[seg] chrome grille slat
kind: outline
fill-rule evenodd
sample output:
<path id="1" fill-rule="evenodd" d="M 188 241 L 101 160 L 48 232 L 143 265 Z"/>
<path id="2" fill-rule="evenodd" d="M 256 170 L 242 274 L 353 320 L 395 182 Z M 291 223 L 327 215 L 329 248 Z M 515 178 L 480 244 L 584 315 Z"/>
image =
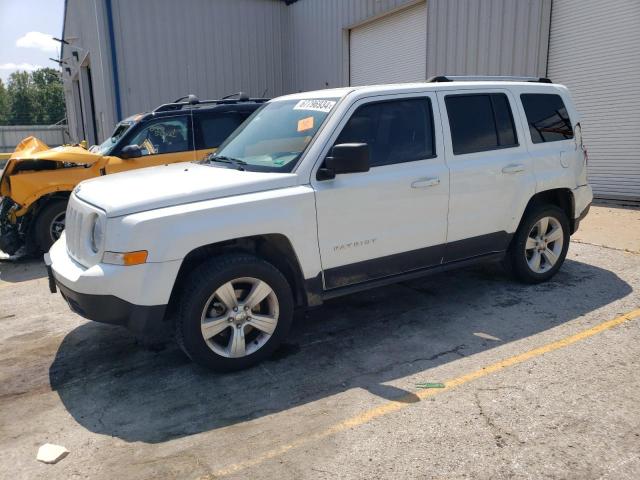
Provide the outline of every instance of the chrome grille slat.
<path id="1" fill-rule="evenodd" d="M 93 265 L 99 261 L 100 256 L 90 249 L 88 235 L 90 235 L 90 222 L 95 214 L 101 214 L 97 209 L 83 202 L 72 195 L 68 204 L 66 216 L 66 226 L 65 231 L 68 253 L 74 260 L 86 267 Z"/>

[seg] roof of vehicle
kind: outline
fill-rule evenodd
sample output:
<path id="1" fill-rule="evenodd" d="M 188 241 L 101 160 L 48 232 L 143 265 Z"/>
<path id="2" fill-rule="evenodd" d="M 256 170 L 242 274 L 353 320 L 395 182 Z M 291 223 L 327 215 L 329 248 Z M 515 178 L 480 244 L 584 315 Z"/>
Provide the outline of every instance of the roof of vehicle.
<path id="1" fill-rule="evenodd" d="M 481 77 L 469 77 L 469 80 L 459 78 L 465 77 L 448 77 L 452 79 L 407 83 L 369 85 L 327 89 L 291 94 L 280 97 L 276 100 L 295 100 L 317 98 L 342 98 L 353 92 L 363 96 L 393 93 L 406 93 L 416 91 L 432 91 L 457 89 L 500 88 L 517 86 L 543 90 L 565 88 L 562 84 L 555 84 L 546 79 L 535 80 L 523 79 L 529 77 L 486 77 L 486 80 Z M 439 79 L 445 77 L 433 77 Z"/>
<path id="2" fill-rule="evenodd" d="M 214 110 L 219 112 L 234 111 L 247 111 L 252 112 L 270 99 L 264 98 L 251 98 L 242 94 L 235 98 L 225 98 L 213 100 L 200 100 L 193 95 L 183 97 L 173 102 L 161 105 L 152 111 L 132 115 L 120 121 L 119 123 L 133 123 L 151 118 L 160 118 L 166 116 L 171 116 L 181 111 L 200 112 L 206 112 Z"/>

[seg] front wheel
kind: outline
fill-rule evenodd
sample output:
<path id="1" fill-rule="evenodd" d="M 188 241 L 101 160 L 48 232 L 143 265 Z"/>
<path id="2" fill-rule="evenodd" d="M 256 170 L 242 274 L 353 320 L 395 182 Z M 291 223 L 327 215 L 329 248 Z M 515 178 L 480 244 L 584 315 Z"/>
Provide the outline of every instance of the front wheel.
<path id="1" fill-rule="evenodd" d="M 559 269 L 563 263 L 567 253 L 570 238 L 569 227 L 569 222 L 565 213 L 562 209 L 552 205 L 548 205 L 534 209 L 527 213 L 518 229 L 508 252 L 507 260 L 516 278 L 526 283 L 539 283 L 550 279 Z"/>
<path id="2" fill-rule="evenodd" d="M 178 317 L 176 323 L 176 338 L 183 351 L 195 362 L 207 368 L 217 371 L 232 371 L 249 367 L 269 357 L 287 335 L 293 318 L 293 298 L 290 285 L 280 271 L 271 264 L 251 255 L 233 254 L 214 258 L 199 267 L 191 273 L 184 287 L 180 301 Z"/>
<path id="3" fill-rule="evenodd" d="M 35 221 L 34 230 L 36 245 L 39 251 L 43 252 L 47 252 L 51 247 L 60 237 L 65 227 L 65 217 L 67 205 L 67 200 L 56 200 L 47 204 L 37 216 Z"/>

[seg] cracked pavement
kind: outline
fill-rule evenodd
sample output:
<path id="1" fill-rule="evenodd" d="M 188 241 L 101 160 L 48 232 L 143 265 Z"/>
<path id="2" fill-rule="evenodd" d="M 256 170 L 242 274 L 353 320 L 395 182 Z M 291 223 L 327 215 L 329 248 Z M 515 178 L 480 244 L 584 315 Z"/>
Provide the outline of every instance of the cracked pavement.
<path id="1" fill-rule="evenodd" d="M 59 295 L 49 295 L 43 264 L 34 261 L 0 262 L 0 479 L 135 478 L 214 479 L 227 472 L 229 478 L 269 479 L 332 478 L 511 478 L 640 479 L 640 317 L 569 346 L 542 355 L 446 391 L 420 398 L 416 383 L 447 381 L 526 351 L 553 342 L 640 307 L 640 254 L 578 242 L 571 246 L 565 266 L 551 282 L 530 287 L 513 282 L 496 265 L 489 265 L 443 274 L 330 301 L 324 307 L 299 316 L 289 341 L 272 360 L 248 371 L 216 376 L 193 365 L 173 345 L 159 351 L 144 350 L 123 330 L 86 321 L 69 312 Z M 401 409 L 364 421 L 321 438 L 313 435 L 395 401 L 408 404 Z M 39 446 L 47 442 L 63 445 L 72 452 L 57 465 L 44 465 L 34 460 Z M 265 460 L 249 466 L 242 463 L 262 455 Z"/>

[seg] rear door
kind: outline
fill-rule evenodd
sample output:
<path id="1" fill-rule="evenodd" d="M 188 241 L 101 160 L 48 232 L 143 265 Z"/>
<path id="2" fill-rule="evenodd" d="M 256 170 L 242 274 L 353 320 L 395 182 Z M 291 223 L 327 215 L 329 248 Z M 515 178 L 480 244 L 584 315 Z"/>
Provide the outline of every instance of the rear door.
<path id="1" fill-rule="evenodd" d="M 158 118 L 139 125 L 127 134 L 126 138 L 119 150 L 127 145 L 138 145 L 142 153 L 142 157 L 127 159 L 119 158 L 119 151 L 112 154 L 106 167 L 106 172 L 111 173 L 178 162 L 192 161 L 195 159 L 194 150 L 192 119 L 191 113 Z"/>
<path id="2" fill-rule="evenodd" d="M 438 108 L 435 95 L 426 93 L 412 96 L 389 95 L 359 100 L 353 105 L 334 134 L 324 154 L 328 154 L 332 145 L 344 143 L 368 143 L 370 151 L 370 168 L 368 172 L 337 175 L 333 180 L 319 180 L 313 174 L 312 184 L 316 192 L 317 226 L 325 289 L 331 289 L 363 282 L 440 264 L 443 255 L 446 232 L 449 180 L 445 162 Z"/>
<path id="3" fill-rule="evenodd" d="M 215 151 L 226 139 L 252 112 L 246 111 L 215 111 L 194 112 L 195 151 L 195 156 L 198 160 L 203 159 L 209 154 Z"/>
<path id="4" fill-rule="evenodd" d="M 512 114 L 517 111 L 514 97 L 508 90 L 494 89 L 485 91 L 471 90 L 438 92 L 438 99 L 445 112 L 443 119 L 443 127 L 447 152 L 446 159 L 450 172 L 450 201 L 445 262 L 464 259 L 487 253 L 505 250 L 526 203 L 534 193 L 535 180 L 530 157 L 525 145 L 522 122 Z"/>

